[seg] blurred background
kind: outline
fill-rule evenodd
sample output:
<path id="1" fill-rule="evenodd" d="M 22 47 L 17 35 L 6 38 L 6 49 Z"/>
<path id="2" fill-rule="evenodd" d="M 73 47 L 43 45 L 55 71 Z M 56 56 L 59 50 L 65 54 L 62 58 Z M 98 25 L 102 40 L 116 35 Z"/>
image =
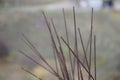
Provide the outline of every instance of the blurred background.
<path id="1" fill-rule="evenodd" d="M 28 59 L 18 52 L 18 50 L 21 50 L 25 52 L 36 60 L 39 61 L 39 59 L 34 56 L 31 51 L 25 44 L 21 39 L 22 38 L 22 34 L 23 32 L 42 54 L 51 64 L 54 62 L 52 54 L 52 50 L 50 46 L 51 45 L 50 40 L 49 33 L 43 17 L 41 11 L 45 11 L 47 14 L 48 18 L 53 18 L 58 32 L 59 34 L 64 36 L 65 34 L 64 24 L 63 19 L 62 8 L 64 8 L 66 13 L 68 30 L 69 30 L 69 33 L 71 44 L 74 40 L 73 20 L 72 11 L 72 7 L 75 6 L 76 10 L 77 26 L 80 27 L 84 37 L 86 39 L 88 36 L 90 28 L 91 9 L 93 6 L 94 10 L 94 32 L 97 36 L 97 74 L 98 80 L 120 80 L 120 27 L 120 0 L 0 0 L 0 80 L 37 80 L 37 79 L 22 70 L 21 70 L 20 66 L 22 66 L 33 72 L 35 74 L 39 76 L 44 80 L 49 80 L 54 79 L 50 74 L 34 63 Z"/>

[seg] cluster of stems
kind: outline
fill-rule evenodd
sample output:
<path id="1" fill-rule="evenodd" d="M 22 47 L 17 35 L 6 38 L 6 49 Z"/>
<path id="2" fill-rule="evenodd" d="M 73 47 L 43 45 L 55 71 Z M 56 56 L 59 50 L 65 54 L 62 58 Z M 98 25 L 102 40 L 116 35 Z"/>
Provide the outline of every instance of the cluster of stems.
<path id="1" fill-rule="evenodd" d="M 72 49 L 70 45 L 69 34 L 68 27 L 66 21 L 66 15 L 64 9 L 62 10 L 63 14 L 64 26 L 65 26 L 64 28 L 66 36 L 66 38 L 62 38 L 64 37 L 58 35 L 55 24 L 53 19 L 50 20 L 52 21 L 48 21 L 48 19 L 44 11 L 43 13 L 42 11 L 44 19 L 46 23 L 47 28 L 48 28 L 51 39 L 51 46 L 53 50 L 54 60 L 55 64 L 55 68 L 51 66 L 48 62 L 37 49 L 23 33 L 23 40 L 28 47 L 34 52 L 34 55 L 37 55 L 39 58 L 43 63 L 40 63 L 33 58 L 29 56 L 29 55 L 24 52 L 20 50 L 18 51 L 21 53 L 29 59 L 31 60 L 38 65 L 47 71 L 51 74 L 55 76 L 59 80 L 87 80 L 85 79 L 92 80 L 96 80 L 96 37 L 97 36 L 93 35 L 93 10 L 92 8 L 91 17 L 91 25 L 90 34 L 87 35 L 89 35 L 89 39 L 87 40 L 87 44 L 85 45 L 82 34 L 80 30 L 80 28 L 77 28 L 76 21 L 76 16 L 75 9 L 73 6 L 73 13 L 74 31 L 74 48 Z M 65 53 L 62 46 L 62 43 L 64 43 L 68 49 L 69 61 L 66 60 Z M 35 77 L 39 80 L 43 80 L 38 76 L 37 76 L 28 70 L 22 67 L 23 70 L 29 73 Z M 80 52 L 81 53 L 78 49 L 79 49 L 78 45 L 80 45 L 82 46 L 83 53 L 81 56 Z M 80 39 L 80 44 L 78 42 L 78 36 Z M 81 60 L 80 56 L 84 57 Z M 95 64 L 92 67 L 91 63 Z M 53 35 L 53 31 L 55 34 L 55 35 L 54 37 Z M 55 38 L 56 36 L 57 40 L 55 40 Z M 91 58 L 93 57 L 94 59 Z M 44 66 L 43 64 L 44 62 Z M 53 25 L 50 25 L 51 24 Z"/>

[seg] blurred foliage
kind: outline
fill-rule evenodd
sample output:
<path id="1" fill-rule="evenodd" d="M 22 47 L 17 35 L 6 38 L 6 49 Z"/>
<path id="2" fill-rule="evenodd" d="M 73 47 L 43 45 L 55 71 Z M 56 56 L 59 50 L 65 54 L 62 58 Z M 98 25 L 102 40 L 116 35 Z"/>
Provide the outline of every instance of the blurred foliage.
<path id="1" fill-rule="evenodd" d="M 50 78 L 48 77 L 49 73 L 47 71 L 42 68 L 38 66 L 37 66 L 33 69 L 33 73 L 40 77 L 41 78 L 45 80 L 48 80 Z"/>
<path id="2" fill-rule="evenodd" d="M 37 5 L 44 5 L 49 3 L 53 3 L 58 1 L 60 0 L 1 0 L 0 3 L 1 5 L 10 6 L 14 6 L 12 7 L 17 6 L 25 6 L 30 5 L 28 6 Z"/>
<path id="3" fill-rule="evenodd" d="M 26 80 L 39 80 L 37 79 L 31 75 L 28 75 Z"/>
<path id="4" fill-rule="evenodd" d="M 114 72 L 108 73 L 109 74 L 108 79 L 111 80 L 120 80 L 120 72 L 116 71 L 112 71 Z"/>

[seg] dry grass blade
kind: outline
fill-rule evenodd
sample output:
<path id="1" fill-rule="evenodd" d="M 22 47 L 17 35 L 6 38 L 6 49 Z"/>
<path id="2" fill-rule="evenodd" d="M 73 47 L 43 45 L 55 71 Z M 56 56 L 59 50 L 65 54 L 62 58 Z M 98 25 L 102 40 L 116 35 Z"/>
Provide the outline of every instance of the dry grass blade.
<path id="1" fill-rule="evenodd" d="M 85 50 L 86 52 L 86 56 L 87 54 L 90 42 L 90 38 L 88 38 L 88 39 Z M 83 65 L 85 62 L 85 56 L 83 59 Z M 89 37 L 90 37 L 90 36 L 89 35 Z M 88 67 L 89 69 L 89 66 Z"/>
<path id="2" fill-rule="evenodd" d="M 91 18 L 91 24 L 90 37 L 90 49 L 89 62 L 89 71 L 91 74 L 91 63 L 92 51 L 92 38 L 93 32 L 92 34 L 93 30 L 93 9 L 92 7 Z M 90 76 L 89 75 L 89 80 L 90 80 Z"/>
<path id="3" fill-rule="evenodd" d="M 87 64 L 87 67 L 89 67 L 87 56 L 87 55 L 84 45 L 82 35 L 79 27 L 78 30 L 81 42 L 84 53 L 85 60 Z"/>
<path id="4" fill-rule="evenodd" d="M 75 54 L 76 52 L 77 56 L 80 56 L 78 55 L 78 51 L 77 38 L 77 30 L 76 26 L 77 28 L 76 23 L 76 19 L 75 8 L 73 6 L 73 13 L 74 25 L 75 38 Z M 77 68 L 78 80 L 80 80 L 80 75 L 82 75 L 81 69 L 81 65 L 79 63 L 77 59 Z"/>
<path id="5" fill-rule="evenodd" d="M 95 78 L 95 80 L 97 79 L 96 76 L 96 40 L 96 36 L 94 36 L 94 67 L 95 71 L 94 69 L 95 74 L 94 72 Z"/>
<path id="6" fill-rule="evenodd" d="M 57 55 L 56 50 L 54 46 L 54 42 L 51 37 L 51 41 L 53 50 L 54 59 L 55 61 L 55 65 L 58 75 L 59 73 L 59 69 L 57 59 Z M 51 18 L 51 21 L 54 27 L 54 25 L 53 20 Z"/>

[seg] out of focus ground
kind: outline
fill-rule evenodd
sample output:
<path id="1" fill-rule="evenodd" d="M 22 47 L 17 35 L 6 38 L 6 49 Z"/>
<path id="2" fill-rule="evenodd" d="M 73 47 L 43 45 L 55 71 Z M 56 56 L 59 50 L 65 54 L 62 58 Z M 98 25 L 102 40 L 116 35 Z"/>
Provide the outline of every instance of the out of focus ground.
<path id="1" fill-rule="evenodd" d="M 18 50 L 22 50 L 26 52 L 31 56 L 36 57 L 31 54 L 31 50 L 27 47 L 21 39 L 22 38 L 22 34 L 23 32 L 39 50 L 47 60 L 51 63 L 53 63 L 53 56 L 51 55 L 52 51 L 50 45 L 50 39 L 48 30 L 43 17 L 41 11 L 45 10 L 49 18 L 53 18 L 55 22 L 55 24 L 59 34 L 64 36 L 64 32 L 65 32 L 62 12 L 62 8 L 66 7 L 65 8 L 66 15 L 67 19 L 67 26 L 68 24 L 70 38 L 72 43 L 74 39 L 73 23 L 72 8 L 73 5 L 64 4 L 57 6 L 59 5 L 54 4 L 54 5 L 37 6 L 27 7 L 12 7 L 8 8 L 8 7 L 1 8 L 0 13 L 0 39 L 5 42 L 10 50 L 10 56 L 4 61 L 0 63 L 0 80 L 36 80 L 38 79 L 34 79 L 34 77 L 28 74 L 21 70 L 20 66 L 23 66 L 34 72 L 34 73 L 39 75 L 44 79 L 42 80 L 47 79 L 46 76 L 49 76 L 47 72 L 46 72 L 31 61 L 29 60 L 18 52 Z M 120 13 L 116 11 L 112 10 L 101 9 L 101 10 L 94 11 L 94 33 L 96 34 L 97 38 L 97 62 L 98 76 L 98 80 L 107 80 L 105 79 L 112 80 L 120 80 L 120 52 L 120 36 L 119 38 L 120 32 Z M 76 13 L 77 22 L 77 26 L 80 27 L 84 37 L 86 39 L 88 36 L 90 28 L 90 23 L 91 11 L 89 10 L 82 10 L 77 8 Z M 56 9 L 55 5 L 56 6 L 58 7 Z M 37 57 L 36 60 L 38 60 Z"/>

